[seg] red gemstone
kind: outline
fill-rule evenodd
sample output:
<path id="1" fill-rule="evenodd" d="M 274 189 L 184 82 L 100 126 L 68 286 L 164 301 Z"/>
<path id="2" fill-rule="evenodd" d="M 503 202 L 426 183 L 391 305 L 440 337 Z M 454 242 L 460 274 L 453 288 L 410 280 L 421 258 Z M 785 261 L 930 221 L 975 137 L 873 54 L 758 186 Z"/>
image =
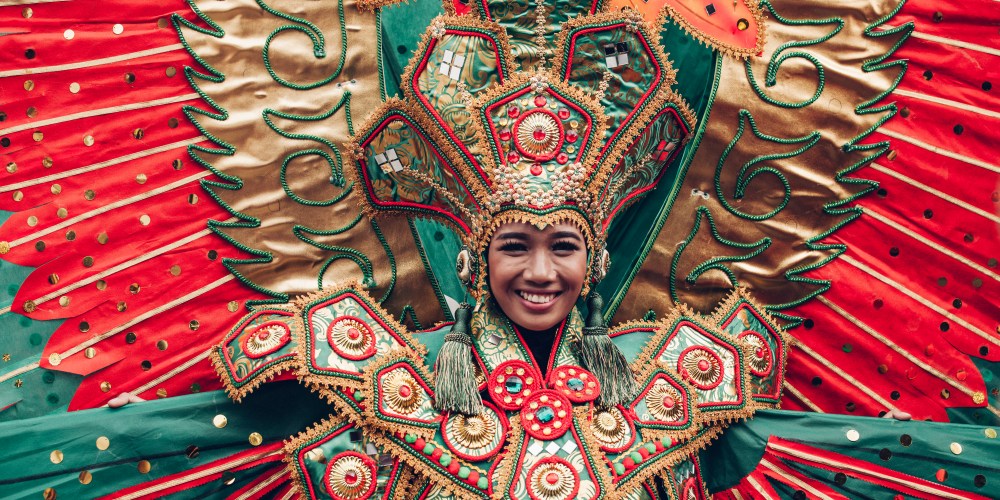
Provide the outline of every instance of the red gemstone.
<path id="1" fill-rule="evenodd" d="M 533 140 L 540 142 L 546 140 L 547 134 L 544 129 L 540 128 L 536 128 L 532 133 Z"/>
<path id="2" fill-rule="evenodd" d="M 645 459 L 649 458 L 650 454 L 649 450 L 643 446 L 638 448 L 638 453 Z"/>
<path id="3" fill-rule="evenodd" d="M 763 347 L 759 347 L 755 352 L 756 357 L 760 358 L 764 358 L 765 356 L 765 351 Z"/>
<path id="4" fill-rule="evenodd" d="M 421 450 L 425 447 L 426 443 L 426 442 L 423 438 L 419 438 L 411 445 L 413 449 L 420 450 Z"/>
<path id="5" fill-rule="evenodd" d="M 353 470 L 350 470 L 345 473 L 344 478 L 345 483 L 351 486 L 355 485 L 359 481 L 359 477 L 357 472 Z"/>
<path id="6" fill-rule="evenodd" d="M 660 439 L 656 439 L 655 441 L 654 439 L 654 445 L 657 453 L 663 452 L 666 448 L 663 445 L 661 440 Z"/>
<path id="7" fill-rule="evenodd" d="M 514 164 L 519 162 L 520 158 L 518 154 L 514 152 L 510 152 L 507 156 L 507 162 L 510 164 Z"/>
<path id="8" fill-rule="evenodd" d="M 569 143 L 574 143 L 576 142 L 578 138 L 578 134 L 574 131 L 568 131 L 566 135 L 566 141 L 571 142 Z"/>
<path id="9" fill-rule="evenodd" d="M 545 97 L 539 95 L 534 98 L 534 102 L 535 106 L 540 107 L 541 107 L 545 106 L 547 101 Z"/>
<path id="10" fill-rule="evenodd" d="M 505 129 L 500 131 L 499 136 L 502 141 L 509 141 L 511 138 L 511 133 L 509 129 Z"/>
<path id="11" fill-rule="evenodd" d="M 257 336 L 259 340 L 263 341 L 268 339 L 270 336 L 270 332 L 265 330 L 258 332 Z"/>
<path id="12" fill-rule="evenodd" d="M 356 340 L 361 336 L 361 332 L 356 328 L 352 327 L 347 330 L 347 336 L 352 340 Z"/>
<path id="13" fill-rule="evenodd" d="M 460 469 L 459 461 L 458 460 L 454 460 L 449 464 L 448 469 L 449 473 L 456 476 Z"/>
<path id="14" fill-rule="evenodd" d="M 560 478 L 558 473 L 557 473 L 553 471 L 546 474 L 545 479 L 545 481 L 551 485 L 553 485 L 557 484 Z"/>
<path id="15" fill-rule="evenodd" d="M 702 359 L 703 360 L 699 360 L 697 365 L 699 370 L 705 372 L 703 371 L 708 371 L 710 367 L 709 361 Z"/>
<path id="16" fill-rule="evenodd" d="M 675 400 L 671 397 L 667 396 L 663 398 L 662 402 L 664 407 L 668 409 L 669 409 L 673 408 L 676 404 Z"/>
<path id="17" fill-rule="evenodd" d="M 569 118 L 570 117 L 570 113 L 568 109 L 566 108 L 560 108 L 558 111 L 558 116 L 560 119 L 565 120 Z"/>
<path id="18" fill-rule="evenodd" d="M 542 174 L 542 169 L 541 165 L 536 163 L 531 166 L 530 171 L 532 175 L 538 176 Z"/>
<path id="19" fill-rule="evenodd" d="M 567 154 L 561 152 L 557 155 L 556 159 L 558 163 L 563 165 L 567 163 L 569 158 Z"/>
<path id="20" fill-rule="evenodd" d="M 517 107 L 513 106 L 509 108 L 508 109 L 507 113 L 510 118 L 516 118 L 519 114 L 519 110 Z"/>
<path id="21" fill-rule="evenodd" d="M 627 470 L 633 469 L 636 465 L 634 460 L 630 457 L 625 457 L 627 458 L 623 459 L 622 464 L 626 469 Z"/>
<path id="22" fill-rule="evenodd" d="M 467 479 L 466 480 L 469 484 L 473 484 L 474 485 L 478 482 L 480 475 L 478 471 L 472 470 L 474 471 L 471 471 Z"/>
<path id="23" fill-rule="evenodd" d="M 410 386 L 404 384 L 399 387 L 398 392 L 399 396 L 403 397 L 404 398 L 408 398 L 412 394 L 412 390 Z"/>

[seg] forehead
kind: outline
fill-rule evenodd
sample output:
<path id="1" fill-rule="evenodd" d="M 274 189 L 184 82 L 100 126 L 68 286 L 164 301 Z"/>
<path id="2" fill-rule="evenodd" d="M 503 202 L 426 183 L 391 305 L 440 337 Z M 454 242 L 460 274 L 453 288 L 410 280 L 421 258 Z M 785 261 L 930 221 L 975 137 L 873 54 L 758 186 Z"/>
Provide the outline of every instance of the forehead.
<path id="1" fill-rule="evenodd" d="M 576 225 L 568 223 L 563 223 L 549 224 L 540 229 L 537 225 L 521 222 L 507 222 L 498 227 L 494 232 L 492 239 L 500 237 L 527 237 L 531 238 L 538 237 L 542 238 L 561 237 L 576 237 L 583 241 L 584 235 Z"/>

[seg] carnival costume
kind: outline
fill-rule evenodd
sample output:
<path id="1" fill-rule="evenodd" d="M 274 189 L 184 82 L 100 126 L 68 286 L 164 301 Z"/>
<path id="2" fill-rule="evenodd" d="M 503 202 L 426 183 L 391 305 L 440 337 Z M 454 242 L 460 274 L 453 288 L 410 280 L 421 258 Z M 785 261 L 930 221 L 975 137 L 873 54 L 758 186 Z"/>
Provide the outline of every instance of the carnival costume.
<path id="1" fill-rule="evenodd" d="M 924 95 L 912 89 L 896 91 L 905 71 L 889 59 L 912 32 L 912 24 L 891 25 L 901 6 L 889 1 L 841 8 L 776 1 L 444 2 L 445 14 L 413 24 L 428 8 L 377 1 L 282 6 L 257 1 L 193 2 L 168 20 L 151 5 L 115 13 L 145 21 L 108 27 L 136 51 L 79 62 L 57 45 L 110 36 L 56 21 L 45 6 L 23 7 L 6 40 L 25 40 L 26 69 L 0 69 L 0 89 L 29 93 L 16 107 L 1 104 L 0 144 L 10 178 L 0 252 L 6 260 L 33 267 L 0 318 L 75 319 L 29 343 L 45 350 L 0 373 L 0 382 L 53 387 L 46 401 L 57 406 L 69 373 L 84 376 L 68 408 L 127 407 L 36 418 L 41 400 L 0 393 L 6 417 L 22 412 L 25 420 L 0 424 L 0 438 L 11 447 L 0 492 L 87 497 L 372 498 L 686 499 L 691 498 L 835 498 L 896 494 L 922 498 L 981 498 L 999 483 L 994 429 L 768 411 L 780 407 L 871 414 L 909 410 L 921 418 L 946 419 L 946 408 L 976 405 L 998 417 L 986 377 L 1000 341 L 986 329 L 998 304 L 967 293 L 951 313 L 899 283 L 899 271 L 854 254 L 842 258 L 860 272 L 830 279 L 813 273 L 847 248 L 826 240 L 862 210 L 846 207 L 875 186 L 848 175 L 864 165 L 963 207 L 941 191 L 875 163 L 899 154 L 868 138 L 896 113 L 883 97 Z M 574 226 L 586 241 L 586 281 L 577 306 L 557 326 L 550 357 L 541 360 L 491 295 L 487 251 L 495 232 L 506 223 Z M 50 119 L 48 103 L 61 99 L 45 75 L 67 75 L 70 95 L 113 86 L 94 69 L 117 67 L 116 84 L 146 91 L 142 102 L 127 102 L 135 93 Z M 928 307 L 914 316 L 939 323 L 946 341 L 874 314 L 858 318 L 844 300 L 868 301 L 877 281 L 895 287 L 874 309 L 906 310 L 906 297 Z M 969 268 L 1000 283 L 983 249 L 969 259 L 867 207 L 865 213 Z M 138 123 L 148 110 L 201 98 L 164 129 Z M 962 220 L 967 244 L 990 228 L 974 217 Z M 116 166 L 128 189 L 98 176 Z M 93 144 L 103 158 L 76 168 Z M 989 170 L 983 161 L 953 152 L 951 157 Z M 88 17 L 86 6 L 72 5 L 65 12 Z M 108 139 L 123 134 L 147 149 Z M 183 73 L 183 93 L 168 84 Z M 131 118 L 97 124 L 106 114 Z M 947 212 L 935 204 L 923 219 Z M 965 104 L 963 112 L 995 117 Z M 852 242 L 873 238 L 861 229 Z"/>

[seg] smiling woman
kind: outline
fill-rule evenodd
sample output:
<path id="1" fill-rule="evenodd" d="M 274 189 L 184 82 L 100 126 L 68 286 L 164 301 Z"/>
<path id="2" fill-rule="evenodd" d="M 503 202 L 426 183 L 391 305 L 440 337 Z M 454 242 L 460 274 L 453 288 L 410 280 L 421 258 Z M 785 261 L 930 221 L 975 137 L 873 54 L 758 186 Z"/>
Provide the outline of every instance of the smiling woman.
<path id="1" fill-rule="evenodd" d="M 582 232 L 571 224 L 563 223 L 545 226 L 543 230 L 527 223 L 506 223 L 493 234 L 488 253 L 489 283 L 492 294 L 500 308 L 514 324 L 526 330 L 537 332 L 551 330 L 565 319 L 580 296 L 586 277 L 587 253 Z"/>

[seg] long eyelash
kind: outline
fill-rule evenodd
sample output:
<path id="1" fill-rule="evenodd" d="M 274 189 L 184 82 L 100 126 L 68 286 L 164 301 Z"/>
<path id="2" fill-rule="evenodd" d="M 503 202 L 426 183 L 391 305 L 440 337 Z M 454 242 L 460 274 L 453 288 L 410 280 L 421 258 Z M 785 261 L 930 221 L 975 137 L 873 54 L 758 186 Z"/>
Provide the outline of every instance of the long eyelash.
<path id="1" fill-rule="evenodd" d="M 580 250 L 580 246 L 572 241 L 557 241 L 552 244 L 554 250 L 571 250 L 575 251 Z"/>
<path id="2" fill-rule="evenodd" d="M 500 243 L 499 250 L 503 251 L 507 251 L 524 249 L 525 245 L 521 242 L 517 240 L 510 240 L 506 241 L 503 241 Z"/>

